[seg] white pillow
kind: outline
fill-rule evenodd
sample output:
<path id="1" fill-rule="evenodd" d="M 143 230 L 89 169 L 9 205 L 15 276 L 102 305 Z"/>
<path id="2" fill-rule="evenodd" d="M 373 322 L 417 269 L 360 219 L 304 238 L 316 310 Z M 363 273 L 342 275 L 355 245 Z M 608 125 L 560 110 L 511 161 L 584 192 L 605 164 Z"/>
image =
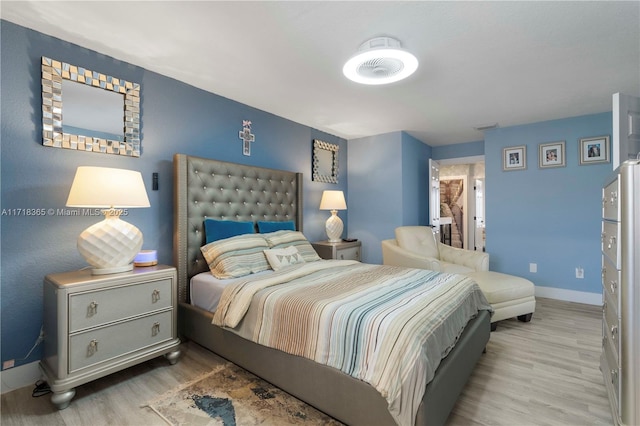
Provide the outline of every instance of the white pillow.
<path id="1" fill-rule="evenodd" d="M 282 268 L 286 266 L 293 265 L 299 263 L 304 263 L 305 261 L 298 251 L 295 246 L 288 246 L 290 247 L 279 249 L 272 249 L 264 250 L 264 253 L 271 268 L 275 271 Z"/>

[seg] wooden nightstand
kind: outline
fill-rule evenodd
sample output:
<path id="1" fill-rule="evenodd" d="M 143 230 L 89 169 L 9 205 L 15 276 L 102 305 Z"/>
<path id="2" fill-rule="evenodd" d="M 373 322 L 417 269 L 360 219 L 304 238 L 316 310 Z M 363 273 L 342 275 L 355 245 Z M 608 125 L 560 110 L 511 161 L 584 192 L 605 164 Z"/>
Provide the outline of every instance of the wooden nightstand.
<path id="1" fill-rule="evenodd" d="M 177 336 L 177 279 L 175 267 L 159 265 L 150 267 L 138 267 L 129 272 L 106 275 L 92 275 L 90 269 L 48 275 L 44 281 L 44 355 L 40 365 L 53 393 L 51 401 L 59 409 L 66 408 L 75 394 L 74 387 L 164 354 L 172 365 L 178 360 L 180 341 Z"/>
<path id="2" fill-rule="evenodd" d="M 321 258 L 326 259 L 349 260 L 354 260 L 361 261 L 361 241 L 349 242 L 344 242 L 331 243 L 327 241 L 321 241 L 312 243 L 313 247 Z"/>

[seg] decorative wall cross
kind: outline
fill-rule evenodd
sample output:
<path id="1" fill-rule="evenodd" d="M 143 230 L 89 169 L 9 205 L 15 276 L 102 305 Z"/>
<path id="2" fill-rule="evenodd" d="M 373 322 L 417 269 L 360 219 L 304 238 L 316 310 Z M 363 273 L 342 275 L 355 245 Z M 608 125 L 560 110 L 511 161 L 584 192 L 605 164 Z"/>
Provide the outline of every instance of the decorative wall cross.
<path id="1" fill-rule="evenodd" d="M 246 157 L 251 155 L 251 142 L 255 142 L 255 135 L 251 133 L 251 121 L 247 120 L 243 120 L 243 130 L 239 132 L 239 137 L 243 142 L 243 153 Z"/>

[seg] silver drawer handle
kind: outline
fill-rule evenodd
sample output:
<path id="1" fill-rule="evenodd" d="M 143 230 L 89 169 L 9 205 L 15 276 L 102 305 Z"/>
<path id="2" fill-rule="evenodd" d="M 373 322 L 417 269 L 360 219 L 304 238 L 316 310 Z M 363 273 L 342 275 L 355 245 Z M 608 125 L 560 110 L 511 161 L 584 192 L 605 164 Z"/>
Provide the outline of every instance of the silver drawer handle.
<path id="1" fill-rule="evenodd" d="M 94 339 L 90 341 L 90 342 L 87 349 L 87 356 L 91 356 L 97 352 L 98 350 L 98 341 L 95 339 Z"/>
<path id="2" fill-rule="evenodd" d="M 615 339 L 617 335 L 618 330 L 618 326 L 615 326 L 615 325 L 611 327 L 611 333 L 613 338 Z"/>
<path id="3" fill-rule="evenodd" d="M 616 241 L 616 237 L 614 236 L 613 236 L 609 238 L 608 248 L 611 249 L 614 244 L 615 246 Z"/>
<path id="4" fill-rule="evenodd" d="M 613 280 L 612 280 L 610 284 L 611 291 L 615 294 L 615 293 L 617 289 L 617 281 Z"/>
<path id="5" fill-rule="evenodd" d="M 94 301 L 92 301 L 89 305 L 87 311 L 87 316 L 90 317 L 94 315 L 97 315 L 98 311 L 98 303 Z"/>
<path id="6" fill-rule="evenodd" d="M 617 200 L 617 191 L 612 191 L 611 193 L 611 197 L 610 201 L 611 205 L 612 205 L 616 204 Z"/>
<path id="7" fill-rule="evenodd" d="M 152 336 L 155 336 L 160 333 L 160 324 L 159 322 L 155 322 L 152 327 Z"/>
<path id="8" fill-rule="evenodd" d="M 152 293 L 152 303 L 155 303 L 160 300 L 160 291 L 156 289 L 154 289 Z"/>

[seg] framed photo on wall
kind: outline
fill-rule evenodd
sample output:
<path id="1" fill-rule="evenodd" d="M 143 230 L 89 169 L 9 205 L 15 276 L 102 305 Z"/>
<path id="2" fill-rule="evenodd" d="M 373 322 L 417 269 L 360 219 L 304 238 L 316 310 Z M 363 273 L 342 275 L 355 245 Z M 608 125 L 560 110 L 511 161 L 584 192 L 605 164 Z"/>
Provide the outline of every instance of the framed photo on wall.
<path id="1" fill-rule="evenodd" d="M 526 169 L 526 148 L 525 144 L 520 146 L 508 147 L 503 148 L 503 171 L 523 170 Z"/>
<path id="2" fill-rule="evenodd" d="M 580 165 L 585 165 L 601 163 L 608 163 L 610 160 L 609 148 L 610 142 L 610 137 L 608 136 L 603 136 L 587 138 L 581 138 L 579 146 L 580 152 Z"/>
<path id="3" fill-rule="evenodd" d="M 539 145 L 539 167 L 543 168 L 562 167 L 566 166 L 565 157 L 565 141 L 559 141 L 557 142 L 545 143 Z"/>

